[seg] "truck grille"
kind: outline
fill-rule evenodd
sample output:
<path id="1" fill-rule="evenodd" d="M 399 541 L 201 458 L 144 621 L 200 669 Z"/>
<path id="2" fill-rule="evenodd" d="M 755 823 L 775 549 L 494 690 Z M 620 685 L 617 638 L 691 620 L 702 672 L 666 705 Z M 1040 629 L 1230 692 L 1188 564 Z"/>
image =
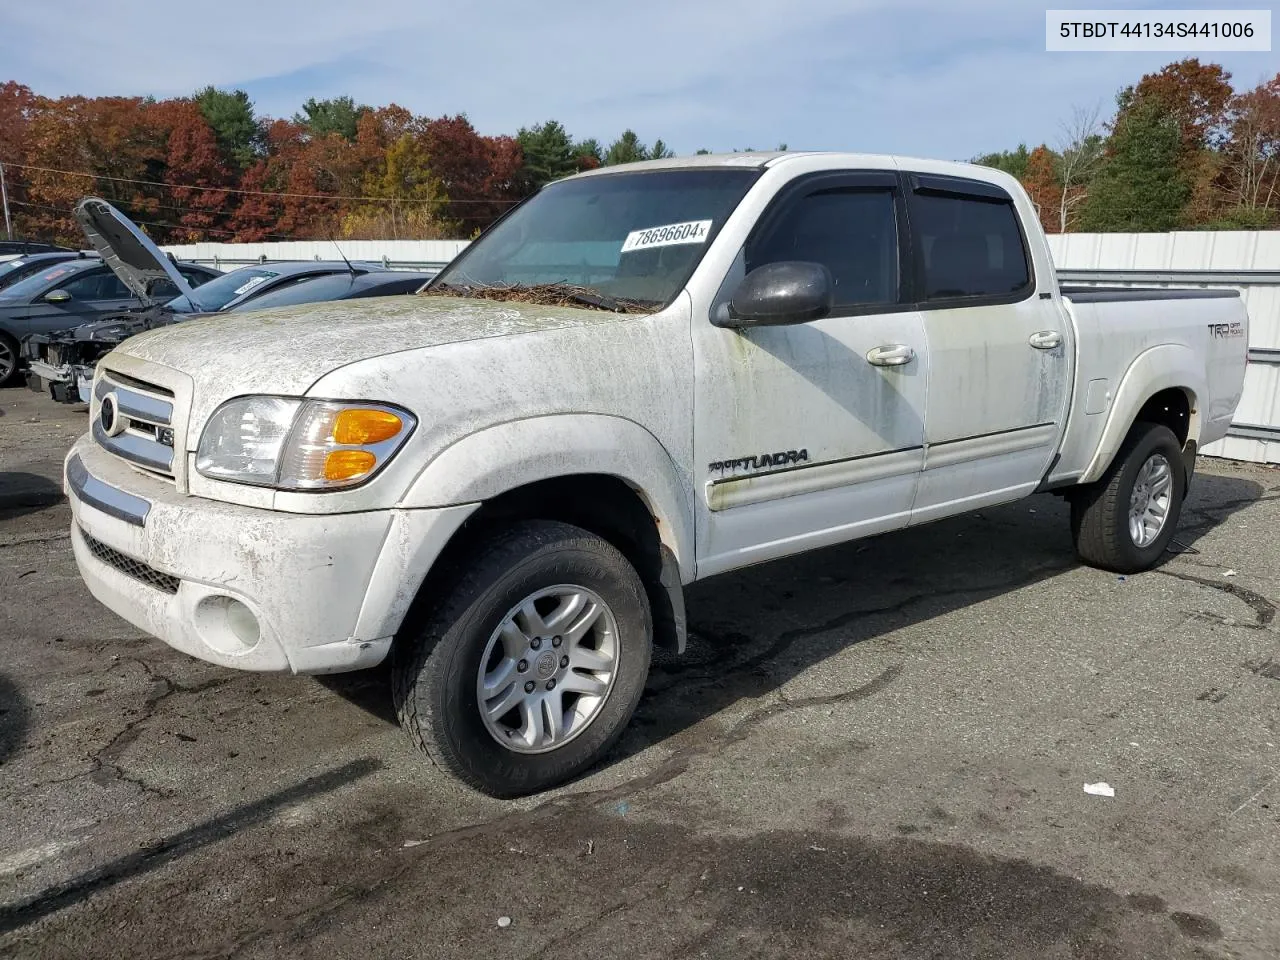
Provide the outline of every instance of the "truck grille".
<path id="1" fill-rule="evenodd" d="M 81 527 L 79 531 L 89 551 L 95 558 L 134 579 L 171 595 L 178 593 L 180 579 L 156 570 L 145 563 L 127 555 L 103 543 L 90 535 Z"/>
<path id="2" fill-rule="evenodd" d="M 135 379 L 114 371 L 104 371 L 95 388 L 92 412 L 92 433 L 95 441 L 112 454 L 149 473 L 173 481 L 175 465 L 174 393 L 166 388 Z"/>

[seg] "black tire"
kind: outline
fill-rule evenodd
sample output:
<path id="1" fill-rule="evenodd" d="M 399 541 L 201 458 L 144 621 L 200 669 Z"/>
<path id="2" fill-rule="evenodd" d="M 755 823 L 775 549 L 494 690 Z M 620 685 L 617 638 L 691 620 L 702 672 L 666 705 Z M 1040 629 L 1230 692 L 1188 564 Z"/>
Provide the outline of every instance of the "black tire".
<path id="1" fill-rule="evenodd" d="M 0 388 L 5 387 L 18 382 L 21 375 L 21 351 L 18 341 L 6 333 L 0 331 Z M 11 358 L 12 365 L 11 369 L 7 369 Z"/>
<path id="2" fill-rule="evenodd" d="M 653 630 L 650 608 L 642 581 L 626 558 L 608 542 L 585 530 L 561 522 L 534 521 L 517 523 L 481 541 L 456 566 L 458 572 L 449 583 L 440 585 L 440 598 L 397 639 L 393 654 L 392 690 L 399 721 L 413 742 L 437 765 L 466 784 L 494 797 L 515 797 L 538 792 L 576 777 L 601 759 L 618 740 L 630 720 L 645 685 L 650 662 Z M 520 753 L 498 742 L 481 717 L 477 680 L 488 640 L 515 605 L 540 590 L 562 583 L 585 587 L 605 602 L 617 626 L 616 677 L 593 718 L 573 739 L 545 753 Z"/>
<path id="3" fill-rule="evenodd" d="M 1182 450 L 1174 433 L 1165 425 L 1139 422 L 1130 431 L 1107 472 L 1100 481 L 1081 491 L 1072 500 L 1071 519 L 1074 542 L 1079 557 L 1089 565 L 1120 573 L 1134 573 L 1149 569 L 1157 563 L 1175 532 L 1186 491 L 1186 479 Z M 1170 507 L 1159 535 L 1148 546 L 1139 546 L 1129 532 L 1129 505 L 1139 471 L 1150 458 L 1158 454 L 1163 456 L 1171 466 L 1172 484 Z"/>

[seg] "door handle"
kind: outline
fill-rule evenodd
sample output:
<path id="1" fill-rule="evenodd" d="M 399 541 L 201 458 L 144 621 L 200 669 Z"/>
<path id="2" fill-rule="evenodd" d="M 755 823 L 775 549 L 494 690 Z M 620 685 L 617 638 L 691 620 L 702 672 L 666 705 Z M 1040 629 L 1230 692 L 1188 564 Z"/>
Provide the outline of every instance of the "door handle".
<path id="1" fill-rule="evenodd" d="M 1056 331 L 1041 331 L 1031 335 L 1028 342 L 1034 348 L 1042 350 L 1052 349 L 1058 346 L 1062 343 L 1062 337 L 1060 333 Z"/>
<path id="2" fill-rule="evenodd" d="M 890 344 L 877 347 L 867 352 L 866 359 L 872 365 L 888 367 L 904 365 L 912 361 L 915 357 L 915 352 L 910 346 L 899 344 Z"/>

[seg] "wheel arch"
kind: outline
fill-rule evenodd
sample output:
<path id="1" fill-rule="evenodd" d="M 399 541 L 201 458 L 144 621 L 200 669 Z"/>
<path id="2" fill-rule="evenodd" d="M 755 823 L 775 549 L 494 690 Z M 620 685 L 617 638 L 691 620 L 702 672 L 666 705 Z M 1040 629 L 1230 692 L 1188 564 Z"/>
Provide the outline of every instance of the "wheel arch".
<path id="1" fill-rule="evenodd" d="M 1202 421 L 1198 400 L 1205 394 L 1204 371 L 1197 369 L 1196 357 L 1189 348 L 1179 345 L 1162 345 L 1145 351 L 1136 358 L 1122 378 L 1095 454 L 1080 479 L 1080 483 L 1090 483 L 1100 479 L 1111 465 L 1118 451 L 1135 424 L 1141 421 L 1161 423 L 1173 430 L 1184 450 L 1184 459 L 1190 464 L 1198 445 Z"/>
<path id="2" fill-rule="evenodd" d="M 686 634 L 682 585 L 695 577 L 692 507 L 674 461 L 656 437 L 633 421 L 604 415 L 568 415 L 531 418 L 498 425 L 476 433 L 448 447 L 419 474 L 401 501 L 404 508 L 427 508 L 469 503 L 479 505 L 452 535 L 416 590 L 418 598 L 428 597 L 439 576 L 493 527 L 518 520 L 559 520 L 596 533 L 623 552 L 644 581 L 654 615 L 657 643 L 683 651 Z"/>

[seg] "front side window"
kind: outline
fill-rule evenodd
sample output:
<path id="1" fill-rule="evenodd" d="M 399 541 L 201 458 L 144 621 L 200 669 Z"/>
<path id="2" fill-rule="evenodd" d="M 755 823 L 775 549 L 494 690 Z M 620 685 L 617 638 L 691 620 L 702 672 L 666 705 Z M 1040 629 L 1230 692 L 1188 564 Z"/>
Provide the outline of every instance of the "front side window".
<path id="1" fill-rule="evenodd" d="M 115 275 L 103 270 L 99 270 L 86 273 L 60 285 L 58 289 L 64 290 L 76 300 L 90 302 L 111 299 L 127 299 L 130 295 L 128 291 Z"/>
<path id="2" fill-rule="evenodd" d="M 911 213 L 912 230 L 923 258 L 924 299 L 931 300 L 976 297 L 1007 297 L 1029 288 L 1030 272 L 1015 210 L 1009 200 L 956 196 L 939 193 L 917 192 L 912 200 Z"/>
<path id="3" fill-rule="evenodd" d="M 475 241 L 431 282 L 429 292 L 445 293 L 518 287 L 567 286 L 604 298 L 636 302 L 651 310 L 667 305 L 681 291 L 716 233 L 760 174 L 753 169 L 685 169 L 597 175 L 549 185 Z"/>
<path id="4" fill-rule="evenodd" d="M 891 304 L 898 300 L 899 278 L 897 223 L 893 191 L 885 189 L 839 188 L 815 191 L 796 200 L 747 244 L 745 268 L 748 272 L 766 264 L 783 261 L 809 261 L 825 264 L 833 277 L 836 309 L 859 305 Z"/>

